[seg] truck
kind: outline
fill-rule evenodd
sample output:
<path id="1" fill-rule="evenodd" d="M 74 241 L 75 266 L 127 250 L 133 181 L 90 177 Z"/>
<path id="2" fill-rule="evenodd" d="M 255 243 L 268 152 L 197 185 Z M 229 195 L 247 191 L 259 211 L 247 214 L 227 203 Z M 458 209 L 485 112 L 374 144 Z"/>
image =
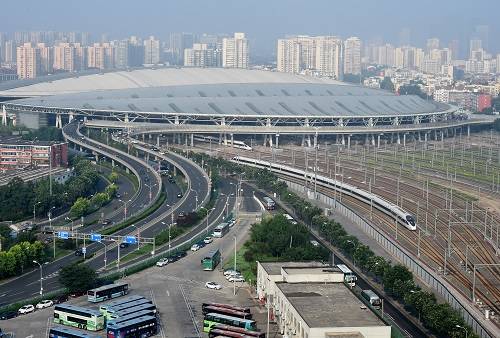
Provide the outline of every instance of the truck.
<path id="1" fill-rule="evenodd" d="M 374 308 L 379 309 L 380 309 L 381 303 L 381 299 L 371 290 L 362 290 L 362 297 L 370 303 Z"/>

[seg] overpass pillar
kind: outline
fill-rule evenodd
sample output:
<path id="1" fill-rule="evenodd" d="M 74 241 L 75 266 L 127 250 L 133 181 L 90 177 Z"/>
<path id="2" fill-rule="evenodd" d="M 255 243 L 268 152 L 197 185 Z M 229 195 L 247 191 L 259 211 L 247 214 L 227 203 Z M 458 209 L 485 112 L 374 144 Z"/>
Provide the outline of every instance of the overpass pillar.
<path id="1" fill-rule="evenodd" d="M 146 162 L 149 162 L 150 157 L 150 153 L 148 152 L 146 152 Z"/>
<path id="2" fill-rule="evenodd" d="M 349 150 L 350 148 L 351 140 L 351 136 L 350 133 L 347 137 L 347 146 Z"/>
<path id="3" fill-rule="evenodd" d="M 74 113 L 70 111 L 69 114 L 69 121 L 67 122 L 71 123 L 74 118 Z"/>
<path id="4" fill-rule="evenodd" d="M 279 146 L 279 134 L 276 134 L 275 137 L 275 147 L 278 148 Z"/>
<path id="5" fill-rule="evenodd" d="M 467 137 L 470 137 L 470 125 L 467 125 Z"/>
<path id="6" fill-rule="evenodd" d="M 381 147 L 380 146 L 380 142 L 381 134 L 378 134 L 377 137 L 377 148 Z"/>
<path id="7" fill-rule="evenodd" d="M 307 135 L 307 146 L 310 147 L 311 147 L 311 140 L 310 135 Z"/>
<path id="8" fill-rule="evenodd" d="M 272 149 L 273 145 L 273 140 L 272 135 L 269 135 L 268 140 L 269 138 L 269 145 Z"/>
<path id="9" fill-rule="evenodd" d="M 191 147 L 194 147 L 194 134 L 190 134 L 190 143 Z M 159 138 L 158 140 L 158 146 L 159 144 Z"/>
<path id="10" fill-rule="evenodd" d="M 375 146 L 373 145 L 375 145 L 375 139 L 374 134 L 371 134 L 371 145 Z"/>
<path id="11" fill-rule="evenodd" d="M 403 146 L 406 147 L 406 133 L 404 133 L 403 136 Z M 398 141 L 399 139 L 399 133 L 398 135 Z"/>
<path id="12" fill-rule="evenodd" d="M 400 135 L 401 134 L 397 133 L 397 144 L 400 145 L 401 144 L 401 140 Z"/>
<path id="13" fill-rule="evenodd" d="M 7 118 L 7 114 L 6 110 L 5 105 L 2 105 L 2 125 L 6 126 L 8 123 Z"/>
<path id="14" fill-rule="evenodd" d="M 227 134 L 224 133 L 224 145 L 227 146 Z"/>
<path id="15" fill-rule="evenodd" d="M 342 135 L 341 144 L 344 145 L 345 145 L 345 137 L 343 133 Z"/>
<path id="16" fill-rule="evenodd" d="M 111 159 L 111 165 L 113 169 L 115 166 L 115 164 L 114 159 Z"/>
<path id="17" fill-rule="evenodd" d="M 263 146 L 266 147 L 267 145 L 267 134 L 264 134 L 263 137 Z"/>
<path id="18" fill-rule="evenodd" d="M 367 133 L 365 136 L 365 145 L 368 145 L 369 143 L 369 136 Z"/>
<path id="19" fill-rule="evenodd" d="M 304 147 L 305 145 L 305 135 L 302 135 L 301 147 Z"/>
<path id="20" fill-rule="evenodd" d="M 144 143 L 145 140 L 145 134 L 142 134 L 142 139 Z"/>
<path id="21" fill-rule="evenodd" d="M 160 145 L 160 135 L 158 133 L 156 140 L 156 144 L 158 148 Z"/>
<path id="22" fill-rule="evenodd" d="M 231 139 L 231 147 L 234 147 L 234 134 L 231 133 L 230 135 Z"/>
<path id="23" fill-rule="evenodd" d="M 427 143 L 427 137 L 428 133 L 426 132 L 424 132 L 424 142 Z"/>
<path id="24" fill-rule="evenodd" d="M 62 118 L 61 114 L 56 114 L 56 119 L 55 124 L 56 128 L 60 128 L 61 130 L 62 126 Z"/>

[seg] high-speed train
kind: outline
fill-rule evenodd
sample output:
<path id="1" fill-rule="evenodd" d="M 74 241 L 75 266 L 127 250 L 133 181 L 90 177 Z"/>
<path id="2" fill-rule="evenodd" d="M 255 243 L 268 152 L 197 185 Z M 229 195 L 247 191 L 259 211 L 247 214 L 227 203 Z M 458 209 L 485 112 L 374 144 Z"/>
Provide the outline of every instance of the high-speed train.
<path id="1" fill-rule="evenodd" d="M 219 138 L 211 136 L 195 135 L 194 140 L 201 142 L 217 144 L 219 144 Z M 234 145 L 233 142 L 229 139 L 227 139 L 227 145 L 232 146 L 236 148 L 247 150 L 252 150 L 252 147 L 251 147 L 245 143 L 246 142 L 234 140 Z"/>
<path id="2" fill-rule="evenodd" d="M 414 231 L 416 230 L 416 224 L 415 217 L 397 206 L 387 201 L 375 194 L 365 191 L 347 183 L 343 183 L 334 179 L 319 175 L 317 175 L 317 184 L 324 187 L 333 188 L 345 194 L 372 205 L 379 210 L 392 217 L 397 218 L 398 222 L 408 229 Z M 268 169 L 273 172 L 301 179 L 312 179 L 315 173 L 306 172 L 303 170 L 284 165 L 241 156 L 232 157 L 232 162 L 263 169 Z"/>

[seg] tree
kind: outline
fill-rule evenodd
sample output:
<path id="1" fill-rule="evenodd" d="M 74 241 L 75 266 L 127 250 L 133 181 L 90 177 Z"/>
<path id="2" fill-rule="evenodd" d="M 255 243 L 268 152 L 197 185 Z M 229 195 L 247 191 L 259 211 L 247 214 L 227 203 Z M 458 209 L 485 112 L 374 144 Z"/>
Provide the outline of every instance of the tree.
<path id="1" fill-rule="evenodd" d="M 118 180 L 119 176 L 117 172 L 113 171 L 109 174 L 108 178 L 111 183 L 116 183 Z"/>
<path id="2" fill-rule="evenodd" d="M 493 127 L 496 131 L 500 131 L 500 118 L 497 118 L 494 122 Z"/>
<path id="3" fill-rule="evenodd" d="M 418 84 L 411 84 L 407 85 L 400 86 L 398 91 L 400 95 L 416 95 L 422 98 L 423 99 L 428 99 L 429 97 L 423 92 Z"/>
<path id="4" fill-rule="evenodd" d="M 108 202 L 110 198 L 108 194 L 104 192 L 100 193 L 98 193 L 93 196 L 91 200 L 91 204 L 98 208 L 99 208 Z"/>
<path id="5" fill-rule="evenodd" d="M 59 273 L 59 282 L 70 292 L 84 292 L 94 287 L 96 283 L 97 279 L 97 275 L 95 270 L 84 264 L 75 263 L 71 265 L 63 267 Z"/>
<path id="6" fill-rule="evenodd" d="M 82 216 L 86 214 L 90 206 L 90 202 L 87 198 L 79 197 L 73 205 L 70 210 L 70 216 L 74 218 L 77 218 Z"/>
<path id="7" fill-rule="evenodd" d="M 380 86 L 381 89 L 386 90 L 392 92 L 396 91 L 393 83 L 390 77 L 383 77 L 385 78 L 381 81 Z"/>

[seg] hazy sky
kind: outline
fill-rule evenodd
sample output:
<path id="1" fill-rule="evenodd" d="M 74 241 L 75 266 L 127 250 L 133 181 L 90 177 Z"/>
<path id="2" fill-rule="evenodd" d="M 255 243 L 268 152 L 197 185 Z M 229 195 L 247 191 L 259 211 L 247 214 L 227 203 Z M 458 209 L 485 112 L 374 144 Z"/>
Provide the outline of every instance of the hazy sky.
<path id="1" fill-rule="evenodd" d="M 436 36 L 446 43 L 452 39 L 460 39 L 461 49 L 466 50 L 466 45 L 476 25 L 489 25 L 490 48 L 494 52 L 500 51 L 500 21 L 498 15 L 500 8 L 500 0 L 420 0 L 416 1 L 404 0 L 199 0 L 36 0 L 11 1 L 3 0 L 0 6 L 0 31 L 9 32 L 25 30 L 89 31 L 95 36 L 106 31 L 111 38 L 120 38 L 133 34 L 142 36 L 154 34 L 164 40 L 168 33 L 182 31 L 199 33 L 203 32 L 218 33 L 240 31 L 247 33 L 252 43 L 252 49 L 256 54 L 274 52 L 276 38 L 289 34 L 330 34 L 345 37 L 355 34 L 365 40 L 379 38 L 398 44 L 400 30 L 407 28 L 411 33 L 411 42 L 417 45 L 423 45 L 426 38 Z"/>

